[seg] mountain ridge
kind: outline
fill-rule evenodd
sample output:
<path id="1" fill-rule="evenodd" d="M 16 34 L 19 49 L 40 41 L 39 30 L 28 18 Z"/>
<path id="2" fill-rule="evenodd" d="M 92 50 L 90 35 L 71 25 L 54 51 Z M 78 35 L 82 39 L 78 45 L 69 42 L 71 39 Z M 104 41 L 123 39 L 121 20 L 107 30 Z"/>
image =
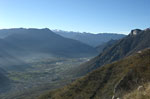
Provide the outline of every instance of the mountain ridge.
<path id="1" fill-rule="evenodd" d="M 73 39 L 77 40 L 81 42 L 89 45 L 95 47 L 107 42 L 112 39 L 117 40 L 122 38 L 126 36 L 127 35 L 122 34 L 112 33 L 100 33 L 96 34 L 83 32 L 84 33 L 79 32 L 67 31 L 57 30 L 53 30 L 54 32 L 64 37 Z"/>
<path id="2" fill-rule="evenodd" d="M 38 51 L 38 52 L 42 51 L 48 53 L 50 52 L 57 55 L 61 55 L 61 54 L 65 56 L 78 56 L 75 54 L 80 53 L 82 57 L 83 55 L 82 54 L 92 55 L 96 54 L 96 50 L 88 45 L 82 43 L 78 41 L 66 38 L 63 37 L 57 34 L 56 34 L 50 30 L 46 28 L 47 29 L 33 29 L 35 28 L 27 29 L 22 28 L 20 29 L 13 29 L 7 30 L 6 28 L 5 32 L 9 32 L 13 31 L 14 32 L 10 35 L 4 38 L 3 40 L 9 43 L 18 47 L 23 48 L 20 50 L 34 51 L 34 52 Z M 79 48 L 77 49 L 75 51 L 75 48 Z"/>
<path id="3" fill-rule="evenodd" d="M 104 51 L 94 58 L 89 61 L 85 63 L 81 64 L 80 69 L 77 68 L 77 69 L 78 70 L 74 72 L 78 72 L 79 75 L 83 75 L 103 65 L 108 64 L 115 61 L 119 60 L 134 53 L 143 49 L 148 48 L 150 47 L 150 38 L 149 40 L 150 36 L 150 30 L 142 30 L 136 35 L 132 35 L 132 31 L 134 31 L 133 29 L 130 34 L 127 36 L 119 40 L 110 46 L 108 48 L 104 49 Z"/>

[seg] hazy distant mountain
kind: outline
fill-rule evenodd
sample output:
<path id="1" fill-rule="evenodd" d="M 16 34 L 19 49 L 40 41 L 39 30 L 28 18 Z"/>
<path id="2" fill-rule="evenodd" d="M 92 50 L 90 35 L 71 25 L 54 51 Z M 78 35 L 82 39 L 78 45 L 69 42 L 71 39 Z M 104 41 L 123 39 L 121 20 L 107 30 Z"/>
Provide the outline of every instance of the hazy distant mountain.
<path id="1" fill-rule="evenodd" d="M 39 99 L 149 99 L 149 93 L 143 87 L 143 84 L 145 84 L 148 82 L 150 82 L 150 49 L 145 49 L 147 50 L 141 51 L 142 52 L 129 57 L 123 59 L 119 61 L 115 62 L 111 64 L 105 65 L 90 73 L 83 77 L 64 87 L 59 89 L 48 92 L 41 96 Z M 133 95 L 131 98 L 123 98 L 126 94 L 131 92 L 136 89 L 139 89 L 139 87 L 142 87 L 139 91 L 139 96 L 141 95 L 141 98 L 138 98 Z M 140 92 L 145 92 L 145 94 L 140 94 L 142 93 Z"/>
<path id="2" fill-rule="evenodd" d="M 63 37 L 52 32 L 51 30 L 47 29 L 25 29 L 21 28 L 19 29 L 10 29 L 0 30 L 1 31 L 5 33 L 9 33 L 9 36 L 6 37 L 0 41 L 0 45 L 4 50 L 7 49 L 6 51 L 13 54 L 18 54 L 18 53 L 22 55 L 24 54 L 25 55 L 28 53 L 32 54 L 35 53 L 49 54 L 61 56 L 72 57 L 83 57 L 96 55 L 96 50 L 88 45 L 85 44 L 78 41 L 66 38 Z M 3 44 L 3 43 L 7 43 L 8 44 Z"/>
<path id="3" fill-rule="evenodd" d="M 59 30 L 54 30 L 52 31 L 64 37 L 74 39 L 89 45 L 95 47 L 107 42 L 112 39 L 115 40 L 121 39 L 122 38 L 126 36 L 122 34 L 108 33 L 103 33 L 95 34 L 89 33 L 83 32 L 85 33 L 75 32 L 71 32 Z"/>
<path id="4" fill-rule="evenodd" d="M 81 74 L 81 75 L 91 71 L 105 64 L 106 64 L 116 61 L 125 57 L 126 56 L 131 55 L 131 54 L 146 48 L 149 48 L 150 46 L 150 29 L 144 30 L 134 29 L 136 30 L 132 30 L 130 34 L 122 39 L 117 41 L 117 42 L 113 44 L 109 47 L 102 51 L 104 52 L 101 53 L 96 57 L 92 59 L 86 63 L 82 64 L 79 69 L 78 74 L 82 73 Z"/>
<path id="5" fill-rule="evenodd" d="M 22 50 L 18 47 L 14 45 L 14 44 L 7 41 L 3 39 L 0 39 L 0 67 L 2 67 L 6 69 L 8 69 L 9 66 L 13 66 L 14 69 L 14 67 L 19 70 L 23 69 L 23 67 L 18 67 L 16 66 L 20 64 L 24 64 L 26 63 L 22 61 L 24 60 L 19 59 L 19 56 L 22 56 L 21 52 L 18 52 L 18 50 L 23 51 L 25 50 Z M 26 53 L 25 51 L 24 53 Z M 27 68 L 27 65 L 26 66 Z"/>
<path id="6" fill-rule="evenodd" d="M 0 38 L 4 38 L 10 35 L 18 33 L 23 33 L 22 30 L 23 32 L 23 28 L 14 28 L 10 29 L 0 29 Z"/>

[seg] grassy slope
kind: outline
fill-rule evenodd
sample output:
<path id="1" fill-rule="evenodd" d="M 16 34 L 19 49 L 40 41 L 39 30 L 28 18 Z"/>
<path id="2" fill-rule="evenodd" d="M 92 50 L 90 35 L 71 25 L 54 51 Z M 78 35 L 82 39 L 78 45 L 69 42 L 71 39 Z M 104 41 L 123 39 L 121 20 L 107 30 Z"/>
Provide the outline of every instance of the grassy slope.
<path id="1" fill-rule="evenodd" d="M 137 89 L 133 91 L 130 93 L 126 94 L 123 98 L 124 99 L 150 99 L 150 93 L 149 95 L 150 91 L 150 83 L 148 83 L 143 85 L 142 84 L 142 89 L 140 90 Z"/>
<path id="2" fill-rule="evenodd" d="M 38 99 L 111 99 L 114 94 L 117 96 L 121 96 L 125 94 L 127 92 L 134 89 L 135 88 L 142 82 L 150 81 L 150 49 L 147 50 L 132 56 L 130 56 L 124 59 L 117 62 L 115 62 L 111 64 L 103 66 L 98 69 L 79 79 L 75 81 L 69 85 L 57 90 L 52 91 L 48 93 L 45 93 L 45 95 L 43 95 Z M 114 91 L 115 88 L 115 93 Z"/>

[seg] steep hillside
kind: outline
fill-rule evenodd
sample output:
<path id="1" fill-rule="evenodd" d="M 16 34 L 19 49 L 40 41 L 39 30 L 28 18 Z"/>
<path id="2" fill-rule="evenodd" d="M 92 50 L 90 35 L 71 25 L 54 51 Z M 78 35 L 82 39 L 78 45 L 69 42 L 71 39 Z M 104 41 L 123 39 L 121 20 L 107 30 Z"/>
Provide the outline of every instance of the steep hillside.
<path id="1" fill-rule="evenodd" d="M 75 32 L 70 32 L 58 30 L 53 30 L 54 32 L 64 37 L 74 39 L 89 45 L 95 47 L 107 42 L 112 39 L 115 40 L 117 40 L 122 38 L 126 36 L 126 35 L 121 34 L 109 33 L 103 33 L 95 34 L 89 33 L 83 32 L 85 33 Z"/>
<path id="2" fill-rule="evenodd" d="M 6 76 L 6 72 L 2 69 L 0 67 L 0 93 L 7 91 L 10 87 L 10 82 L 8 78 Z"/>
<path id="3" fill-rule="evenodd" d="M 45 94 L 46 95 L 42 95 L 39 99 L 112 99 L 112 97 L 114 97 L 113 99 L 116 99 L 117 97 L 121 98 L 127 93 L 131 91 L 136 89 L 139 85 L 143 84 L 143 82 L 146 83 L 150 81 L 150 49 L 145 49 L 147 50 L 141 51 L 139 52 L 134 55 L 130 56 L 119 61 L 114 63 L 103 66 L 98 69 L 79 79 L 75 81 L 69 85 L 64 87 L 65 88 L 58 89 Z"/>
<path id="4" fill-rule="evenodd" d="M 138 88 L 133 91 L 128 93 L 124 96 L 123 95 L 123 99 L 150 99 L 150 93 L 149 95 L 150 91 L 150 83 L 145 83 L 147 84 L 143 84 L 138 87 Z"/>
<path id="5" fill-rule="evenodd" d="M 115 43 L 109 47 L 103 50 L 103 52 L 101 53 L 96 57 L 85 63 L 81 65 L 79 69 L 77 68 L 79 70 L 75 71 L 76 72 L 78 71 L 78 75 L 83 75 L 105 64 L 106 64 L 116 61 L 125 57 L 126 56 L 131 55 L 131 54 L 146 48 L 150 47 L 150 29 L 143 30 L 135 29 L 136 30 L 132 30 L 130 34 L 126 37 L 122 38 L 124 39 L 119 40 Z"/>
<path id="6" fill-rule="evenodd" d="M 8 42 L 2 39 L 0 39 L 0 67 L 7 69 L 7 67 L 12 66 L 19 70 L 24 69 L 22 67 L 18 67 L 17 65 L 22 64 L 26 64 L 26 68 L 27 66 L 27 65 L 22 59 L 21 60 L 19 56 L 22 56 L 21 52 L 16 52 L 19 50 L 23 52 L 24 53 L 26 53 L 24 50 L 16 46 L 15 45 Z"/>
<path id="7" fill-rule="evenodd" d="M 107 49 L 107 48 L 111 46 L 119 40 L 115 40 L 111 39 L 111 40 L 98 46 L 96 46 L 96 50 L 100 53 Z"/>
<path id="8" fill-rule="evenodd" d="M 35 53 L 49 54 L 54 55 L 68 57 L 83 57 L 96 55 L 96 50 L 93 48 L 89 46 L 78 41 L 66 38 L 65 38 L 54 33 L 51 30 L 47 29 L 25 29 L 21 28 L 19 29 L 1 30 L 1 31 L 9 33 L 10 35 L 4 38 L 3 40 L 8 43 L 7 46 L 1 42 L 0 43 L 1 48 L 6 49 L 9 53 L 18 55 L 21 54 L 22 56 L 25 55 L 30 54 L 28 55 Z M 11 33 L 12 30 L 12 35 Z"/>

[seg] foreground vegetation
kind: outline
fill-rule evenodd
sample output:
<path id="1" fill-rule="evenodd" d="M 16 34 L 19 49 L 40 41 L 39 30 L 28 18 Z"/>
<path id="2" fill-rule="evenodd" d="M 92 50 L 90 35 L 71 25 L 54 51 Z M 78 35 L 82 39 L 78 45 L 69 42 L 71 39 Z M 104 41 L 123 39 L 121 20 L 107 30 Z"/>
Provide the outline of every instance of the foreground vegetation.
<path id="1" fill-rule="evenodd" d="M 115 62 L 111 64 L 103 66 L 96 70 L 83 77 L 64 87 L 63 88 L 48 92 L 43 95 L 40 96 L 39 99 L 110 99 L 113 97 L 118 97 L 120 98 L 124 96 L 125 94 L 130 92 L 136 89 L 140 85 L 144 83 L 142 82 L 146 83 L 150 81 L 150 49 L 146 49 L 148 50 L 141 51 L 139 52 L 135 55 L 130 56 L 124 59 L 117 62 Z"/>
<path id="2" fill-rule="evenodd" d="M 145 83 L 147 84 L 144 84 L 138 87 L 137 89 L 130 93 L 126 94 L 123 98 L 124 99 L 150 99 L 150 93 L 149 95 L 150 91 L 150 83 Z"/>

